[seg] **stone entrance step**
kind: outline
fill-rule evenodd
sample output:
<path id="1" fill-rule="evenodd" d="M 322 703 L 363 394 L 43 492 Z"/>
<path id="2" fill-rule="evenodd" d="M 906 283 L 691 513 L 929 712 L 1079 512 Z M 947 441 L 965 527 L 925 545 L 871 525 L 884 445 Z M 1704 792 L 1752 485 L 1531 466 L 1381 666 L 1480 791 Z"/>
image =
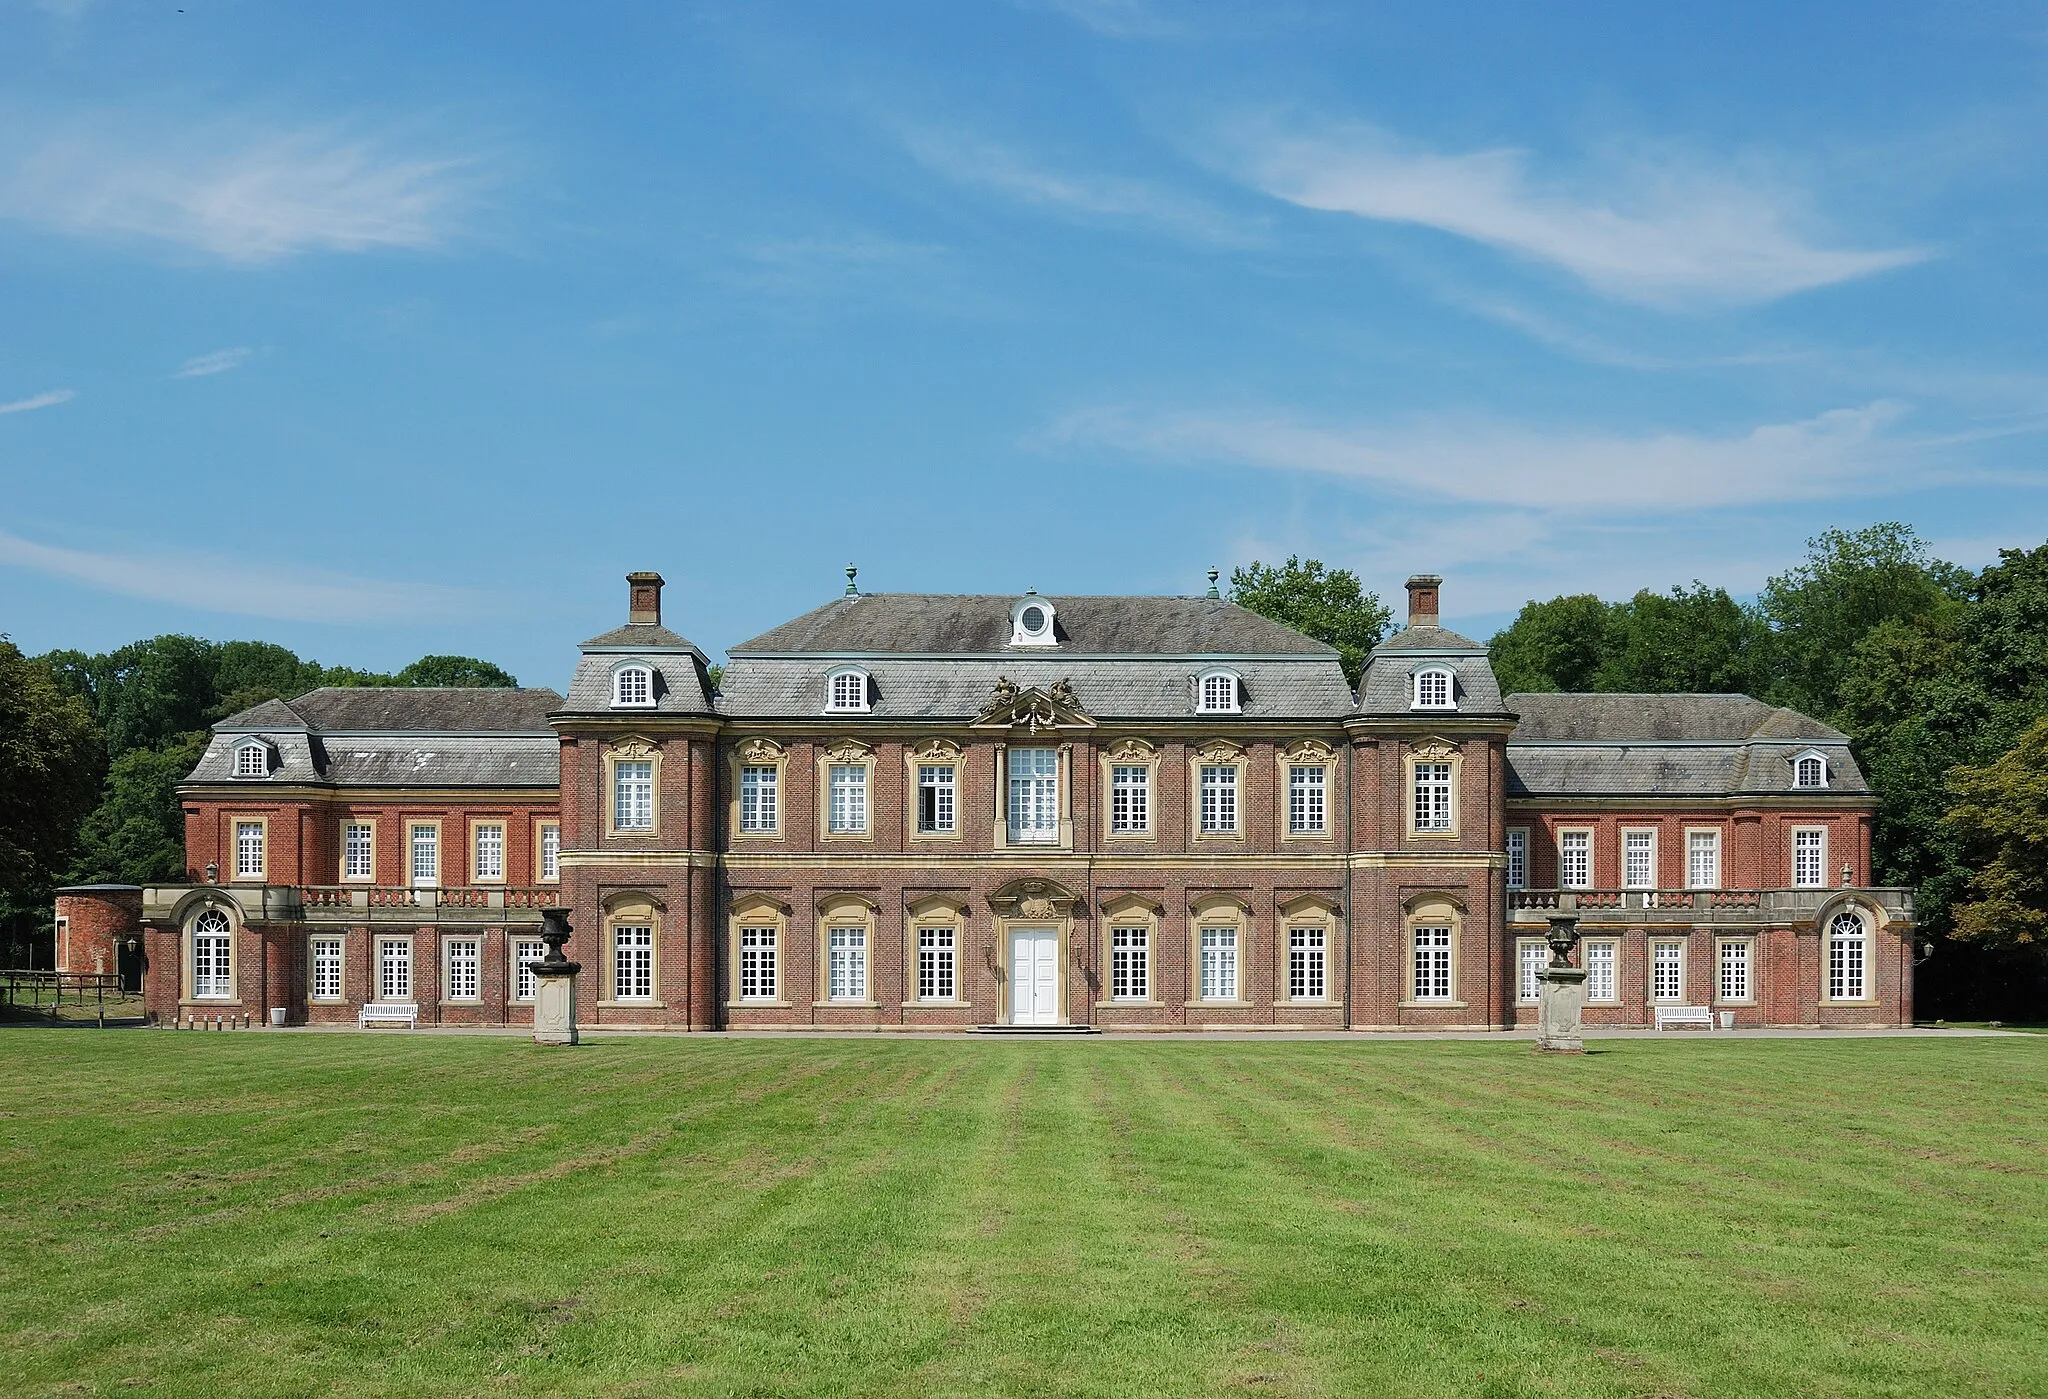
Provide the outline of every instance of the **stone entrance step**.
<path id="1" fill-rule="evenodd" d="M 1095 1026 L 1082 1024 L 1031 1025 L 983 1024 L 969 1027 L 969 1033 L 988 1035 L 1031 1037 L 1093 1035 L 1101 1033 Z"/>

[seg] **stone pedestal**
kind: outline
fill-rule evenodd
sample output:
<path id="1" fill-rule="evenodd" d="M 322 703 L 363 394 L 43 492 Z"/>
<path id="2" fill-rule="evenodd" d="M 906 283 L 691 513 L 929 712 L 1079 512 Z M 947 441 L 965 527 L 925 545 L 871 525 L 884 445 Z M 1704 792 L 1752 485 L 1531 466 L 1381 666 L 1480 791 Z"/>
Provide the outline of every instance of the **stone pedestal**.
<path id="1" fill-rule="evenodd" d="M 1587 972 L 1582 968 L 1550 966 L 1539 972 L 1539 1011 L 1537 1045 L 1540 1050 L 1564 1052 L 1583 1052 L 1582 1020 Z"/>
<path id="2" fill-rule="evenodd" d="M 544 963 L 536 964 L 536 984 L 532 1040 L 537 1044 L 572 1045 L 579 1043 L 575 996 L 578 965 L 570 962 L 566 971 L 551 971 Z"/>

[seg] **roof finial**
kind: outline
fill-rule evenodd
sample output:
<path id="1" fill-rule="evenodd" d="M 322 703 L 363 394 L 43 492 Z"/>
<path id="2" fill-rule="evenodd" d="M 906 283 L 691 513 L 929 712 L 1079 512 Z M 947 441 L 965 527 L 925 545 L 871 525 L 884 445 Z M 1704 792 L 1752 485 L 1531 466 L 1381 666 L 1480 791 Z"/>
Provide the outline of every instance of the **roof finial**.
<path id="1" fill-rule="evenodd" d="M 1208 589 L 1206 596 L 1208 600 L 1220 600 L 1220 594 L 1217 586 L 1219 575 L 1219 569 L 1212 567 L 1207 571 Z"/>
<path id="2" fill-rule="evenodd" d="M 857 573 L 857 567 L 853 564 L 846 565 L 845 573 L 847 580 L 845 591 L 846 596 L 858 596 L 858 589 L 855 581 Z"/>

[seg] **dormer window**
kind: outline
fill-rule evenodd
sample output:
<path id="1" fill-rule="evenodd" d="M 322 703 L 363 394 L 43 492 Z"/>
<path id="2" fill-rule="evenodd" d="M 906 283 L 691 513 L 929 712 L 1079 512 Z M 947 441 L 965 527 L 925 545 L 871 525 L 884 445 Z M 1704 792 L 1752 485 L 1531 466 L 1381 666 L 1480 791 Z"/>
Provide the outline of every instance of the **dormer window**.
<path id="1" fill-rule="evenodd" d="M 628 708 L 654 707 L 655 701 L 654 675 L 650 667 L 635 664 L 618 667 L 613 676 L 613 707 Z"/>
<path id="2" fill-rule="evenodd" d="M 869 694 L 869 678 L 865 672 L 857 670 L 842 670 L 833 673 L 828 679 L 826 711 L 839 713 L 866 712 L 870 709 Z"/>
<path id="3" fill-rule="evenodd" d="M 1794 758 L 1794 787 L 1801 789 L 1825 789 L 1828 784 L 1828 765 L 1824 756 L 1817 752 L 1806 752 Z"/>
<path id="4" fill-rule="evenodd" d="M 238 778 L 263 778 L 269 775 L 271 768 L 271 751 L 269 745 L 259 740 L 248 740 L 238 745 L 234 750 L 233 774 Z"/>
<path id="5" fill-rule="evenodd" d="M 1414 691 L 1412 707 L 1416 709 L 1455 709 L 1454 696 L 1455 692 L 1453 672 L 1447 667 L 1433 666 L 1418 670 L 1414 676 Z"/>
<path id="6" fill-rule="evenodd" d="M 1049 647 L 1057 645 L 1056 624 L 1056 611 L 1050 603 L 1034 594 L 1028 594 L 1012 606 L 1013 630 L 1010 645 L 1024 647 Z"/>
<path id="7" fill-rule="evenodd" d="M 1199 676 L 1197 682 L 1197 713 L 1241 713 L 1240 683 L 1238 675 L 1229 671 L 1210 671 Z"/>

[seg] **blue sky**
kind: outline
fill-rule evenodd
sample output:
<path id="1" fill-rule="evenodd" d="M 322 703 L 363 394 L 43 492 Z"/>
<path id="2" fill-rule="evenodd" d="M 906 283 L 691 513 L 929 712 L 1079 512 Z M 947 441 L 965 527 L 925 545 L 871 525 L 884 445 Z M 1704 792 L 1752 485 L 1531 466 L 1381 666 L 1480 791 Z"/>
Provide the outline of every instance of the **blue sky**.
<path id="1" fill-rule="evenodd" d="M 1442 6 L 1127 0 L 686 6 L 0 2 L 0 626 L 25 648 L 103 647 L 166 630 L 275 639 L 324 662 L 393 668 L 428 650 L 474 653 L 560 687 L 579 639 L 620 621 L 626 570 L 663 571 L 669 621 L 713 654 L 837 593 L 850 560 L 873 591 L 1199 592 L 1205 568 L 1300 553 L 1350 567 L 1391 600 L 1410 571 L 1443 572 L 1447 621 L 1486 636 L 1526 598 L 1703 580 L 1749 594 L 1821 528 L 1903 518 L 1963 564 L 2048 538 L 2048 8 L 2038 5 Z"/>

